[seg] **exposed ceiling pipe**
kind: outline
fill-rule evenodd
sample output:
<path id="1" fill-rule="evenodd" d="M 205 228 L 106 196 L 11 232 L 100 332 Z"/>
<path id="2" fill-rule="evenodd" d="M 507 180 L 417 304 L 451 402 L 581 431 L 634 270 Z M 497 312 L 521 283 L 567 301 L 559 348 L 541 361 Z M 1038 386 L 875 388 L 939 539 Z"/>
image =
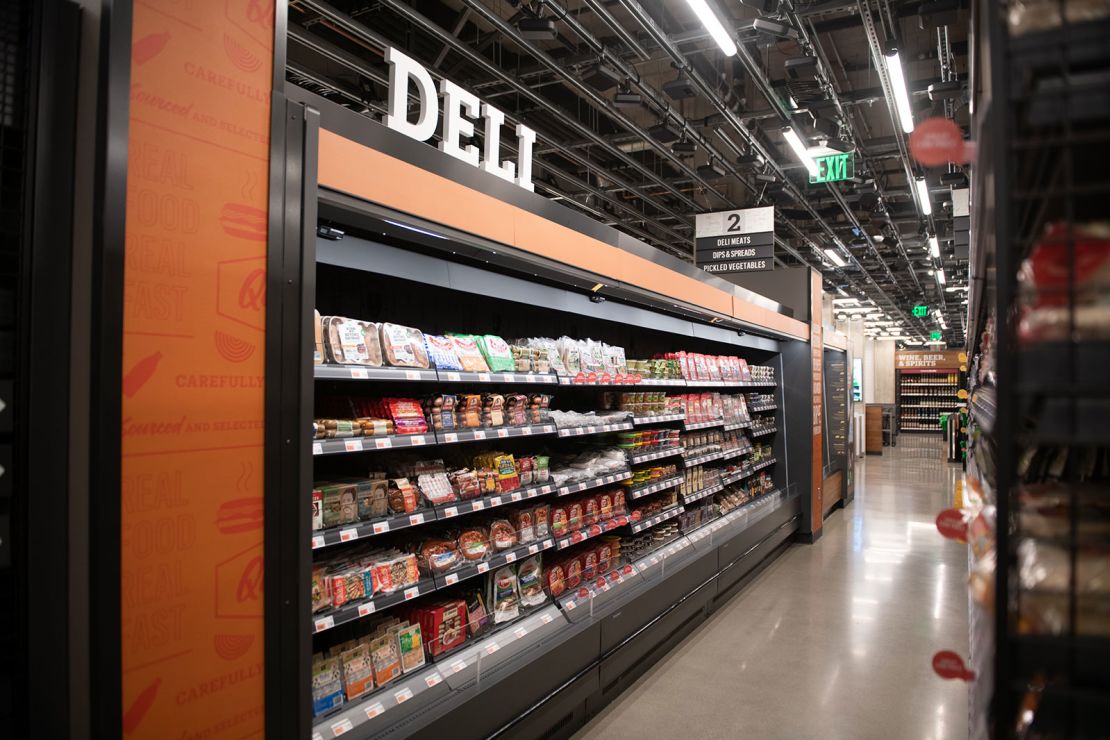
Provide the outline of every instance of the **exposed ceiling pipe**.
<path id="1" fill-rule="evenodd" d="M 591 139 L 600 147 L 644 176 L 648 180 L 669 190 L 677 200 L 690 208 L 699 208 L 696 202 L 670 186 L 667 180 L 633 158 L 608 144 L 606 140 L 588 127 L 554 107 L 525 85 L 513 79 L 511 75 L 497 67 L 451 34 L 405 4 L 388 0 L 384 0 L 384 4 L 448 45 L 461 56 L 490 75 L 498 78 L 516 89 L 521 96 L 542 107 L 546 115 L 582 137 Z M 301 7 L 307 7 L 341 25 L 348 31 L 360 35 L 369 40 L 378 39 L 376 43 L 389 43 L 362 24 L 353 20 L 320 0 L 301 0 Z M 665 204 L 644 197 L 645 201 L 658 210 L 673 216 L 681 222 L 688 223 L 688 216 L 680 214 Z M 638 192 L 637 187 L 629 185 L 630 190 Z"/>
<path id="2" fill-rule="evenodd" d="M 289 23 L 289 38 L 295 42 L 336 63 L 383 86 L 389 85 L 387 78 L 337 47 L 313 35 L 294 23 Z M 635 219 L 649 221 L 661 232 L 675 241 L 684 242 L 688 240 L 688 236 L 676 231 L 664 224 L 649 218 L 643 213 L 634 209 L 619 199 L 606 197 L 606 201 Z M 542 166 L 586 189 L 589 185 L 545 159 Z M 637 235 L 659 245 L 667 244 L 656 236 L 638 229 Z M 570 155 L 560 151 L 563 156 L 576 161 L 583 166 L 592 166 L 589 161 L 576 155 Z M 364 101 L 354 98 L 361 105 L 374 108 L 376 112 L 381 112 L 381 106 L 371 106 Z M 371 43 L 386 45 L 388 40 L 375 36 Z M 512 116 L 506 116 L 507 120 L 510 124 L 516 122 Z M 306 72 L 297 69 L 297 73 L 309 78 Z M 430 70 L 434 77 L 440 76 L 436 70 Z M 505 142 L 506 149 L 511 149 L 511 143 Z M 317 79 L 313 79 L 314 84 L 324 84 Z M 639 190 L 629 189 L 640 197 Z M 345 97 L 352 98 L 351 93 L 344 93 Z M 554 141 L 548 140 L 548 144 L 555 145 Z M 672 246 L 668 251 L 675 251 Z M 605 197 L 604 193 L 598 196 Z"/>
<path id="3" fill-rule="evenodd" d="M 641 61 L 650 61 L 650 54 L 639 43 L 631 33 L 626 30 L 614 16 L 610 13 L 601 0 L 585 0 L 585 4 L 602 20 Z"/>

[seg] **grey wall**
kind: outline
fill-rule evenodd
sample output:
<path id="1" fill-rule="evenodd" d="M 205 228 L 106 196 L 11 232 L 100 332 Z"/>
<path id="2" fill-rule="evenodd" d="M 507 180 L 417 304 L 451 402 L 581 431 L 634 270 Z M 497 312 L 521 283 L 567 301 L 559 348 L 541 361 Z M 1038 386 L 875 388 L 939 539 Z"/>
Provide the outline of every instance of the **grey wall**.
<path id="1" fill-rule="evenodd" d="M 731 274 L 718 276 L 753 291 L 793 309 L 795 318 L 808 322 L 809 308 L 809 292 L 810 288 L 809 277 L 810 268 L 803 267 L 777 268 L 771 271 Z"/>

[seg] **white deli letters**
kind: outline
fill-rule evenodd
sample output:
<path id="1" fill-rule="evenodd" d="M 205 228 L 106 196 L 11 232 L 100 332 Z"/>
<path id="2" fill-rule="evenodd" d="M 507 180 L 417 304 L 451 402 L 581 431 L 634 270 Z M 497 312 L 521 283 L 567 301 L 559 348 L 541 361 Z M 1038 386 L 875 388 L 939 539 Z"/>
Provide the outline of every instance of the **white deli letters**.
<path id="1" fill-rule="evenodd" d="M 516 130 L 518 161 L 500 160 L 501 127 L 505 124 L 505 114 L 449 80 L 443 79 L 440 86 L 443 110 L 440 150 L 469 164 L 530 191 L 534 191 L 532 180 L 532 151 L 536 136 L 534 130 L 517 123 Z M 383 121 L 386 126 L 418 141 L 428 141 L 435 132 L 439 117 L 434 81 L 428 71 L 418 62 L 394 48 L 386 48 L 385 60 L 390 66 L 388 112 Z M 484 151 L 480 155 L 477 146 L 468 142 L 474 135 L 478 118 L 484 119 Z M 413 93 L 419 102 L 416 121 L 409 121 L 407 113 L 411 82 L 414 88 Z"/>

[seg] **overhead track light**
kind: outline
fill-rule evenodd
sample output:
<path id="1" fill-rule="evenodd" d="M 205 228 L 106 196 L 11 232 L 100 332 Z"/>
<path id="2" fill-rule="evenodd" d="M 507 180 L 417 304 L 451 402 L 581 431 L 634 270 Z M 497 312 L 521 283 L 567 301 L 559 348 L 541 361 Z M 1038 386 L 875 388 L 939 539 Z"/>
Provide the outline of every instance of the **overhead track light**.
<path id="1" fill-rule="evenodd" d="M 927 183 L 924 177 L 917 178 L 915 182 L 920 206 L 922 214 L 928 217 L 932 212 L 932 205 Z"/>
<path id="2" fill-rule="evenodd" d="M 908 134 L 914 131 L 914 120 L 903 69 L 898 51 L 894 50 L 886 55 L 887 68 L 893 90 L 898 115 L 903 131 Z"/>
<path id="3" fill-rule="evenodd" d="M 697 169 L 698 174 L 704 178 L 709 179 L 715 179 L 724 177 L 727 173 L 722 164 L 711 158 L 708 163 L 699 166 Z"/>
<path id="4" fill-rule="evenodd" d="M 557 35 L 555 23 L 553 19 L 547 18 L 526 17 L 521 18 L 517 23 L 517 27 L 522 37 L 531 40 L 554 40 Z"/>
<path id="5" fill-rule="evenodd" d="M 935 259 L 939 259 L 940 255 L 938 238 L 936 236 L 932 236 L 928 238 L 929 249 L 930 255 Z"/>
<path id="6" fill-rule="evenodd" d="M 674 154 L 691 155 L 696 153 L 698 147 L 696 143 L 684 137 L 676 142 L 675 141 L 671 148 Z"/>
<path id="7" fill-rule="evenodd" d="M 818 173 L 818 168 L 815 162 L 809 154 L 801 138 L 793 127 L 787 127 L 782 130 L 782 134 L 796 156 L 806 168 L 811 176 L 816 177 Z"/>
<path id="8" fill-rule="evenodd" d="M 669 143 L 677 141 L 679 137 L 679 133 L 667 122 L 663 122 L 648 129 L 649 136 L 654 139 L 662 143 Z"/>
<path id="9" fill-rule="evenodd" d="M 662 88 L 665 94 L 673 99 L 678 100 L 695 97 L 696 91 L 690 80 L 680 74 L 677 78 L 663 83 Z"/>
<path id="10" fill-rule="evenodd" d="M 794 27 L 757 18 L 745 21 L 740 23 L 737 29 L 740 33 L 750 31 L 762 36 L 789 39 L 798 39 L 798 32 Z"/>
<path id="11" fill-rule="evenodd" d="M 936 273 L 936 277 L 939 284 L 944 285 L 946 284 L 946 278 L 945 273 L 943 269 L 939 269 Z"/>
<path id="12" fill-rule="evenodd" d="M 642 104 L 642 96 L 638 93 L 633 92 L 629 90 L 619 90 L 614 96 L 613 102 L 616 107 L 637 107 Z"/>
<path id="13" fill-rule="evenodd" d="M 622 82 L 623 77 L 619 71 L 605 64 L 600 63 L 592 66 L 582 80 L 597 90 L 604 91 L 611 89 Z"/>
<path id="14" fill-rule="evenodd" d="M 825 255 L 827 256 L 832 263 L 838 267 L 844 267 L 846 264 L 845 260 L 841 257 L 837 251 L 831 248 L 827 248 L 823 250 Z"/>
<path id="15" fill-rule="evenodd" d="M 738 50 L 734 41 L 706 0 L 686 0 L 687 3 L 725 55 L 730 57 L 736 55 Z"/>

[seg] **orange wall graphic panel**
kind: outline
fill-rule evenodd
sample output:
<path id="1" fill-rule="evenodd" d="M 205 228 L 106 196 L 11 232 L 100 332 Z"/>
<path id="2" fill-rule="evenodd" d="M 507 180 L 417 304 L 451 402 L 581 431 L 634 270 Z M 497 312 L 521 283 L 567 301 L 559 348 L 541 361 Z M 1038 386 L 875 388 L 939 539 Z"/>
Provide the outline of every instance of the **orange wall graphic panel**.
<path id="1" fill-rule="evenodd" d="M 145 0 L 134 4 L 127 187 L 122 406 L 121 602 L 123 730 L 128 738 L 244 738 L 263 734 L 263 417 L 269 127 L 274 11 L 272 0 L 229 0 L 184 4 L 167 0 Z"/>

